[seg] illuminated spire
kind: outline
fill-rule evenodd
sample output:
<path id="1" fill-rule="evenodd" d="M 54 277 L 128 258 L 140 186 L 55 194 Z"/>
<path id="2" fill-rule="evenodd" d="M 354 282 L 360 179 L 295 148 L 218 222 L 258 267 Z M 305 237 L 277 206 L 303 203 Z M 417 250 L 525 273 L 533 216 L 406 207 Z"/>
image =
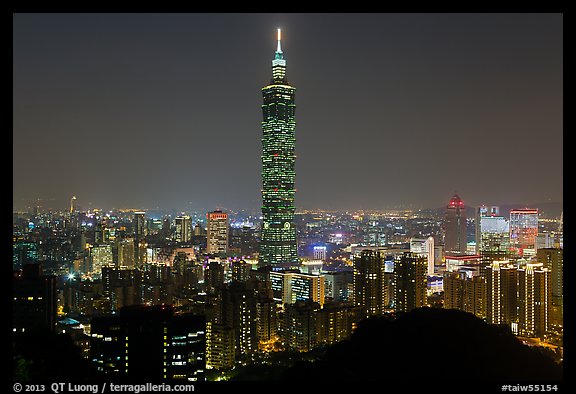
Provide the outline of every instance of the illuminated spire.
<path id="1" fill-rule="evenodd" d="M 282 54 L 281 43 L 281 28 L 277 29 L 277 48 L 276 53 Z"/>
<path id="2" fill-rule="evenodd" d="M 281 29 L 277 29 L 277 49 L 275 53 L 274 59 L 272 63 L 273 74 L 272 83 L 286 83 L 285 73 L 286 71 L 286 61 L 283 57 L 283 53 L 281 47 Z"/>

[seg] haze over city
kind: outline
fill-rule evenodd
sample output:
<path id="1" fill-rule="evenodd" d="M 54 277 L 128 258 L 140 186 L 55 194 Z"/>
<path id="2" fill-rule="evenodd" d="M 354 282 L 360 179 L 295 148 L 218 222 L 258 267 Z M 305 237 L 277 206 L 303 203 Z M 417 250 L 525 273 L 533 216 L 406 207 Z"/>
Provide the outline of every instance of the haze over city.
<path id="1" fill-rule="evenodd" d="M 245 209 L 258 210 L 261 204 L 262 102 L 261 88 L 269 83 L 276 28 L 282 28 L 288 81 L 296 88 L 296 209 L 380 209 L 402 206 L 433 208 L 445 205 L 456 191 L 469 207 L 485 204 L 562 202 L 563 185 L 562 82 L 563 14 L 112 14 L 14 14 L 13 61 L 13 209 L 25 209 L 41 199 L 44 206 L 66 208 L 74 194 L 82 206 L 104 208 Z"/>

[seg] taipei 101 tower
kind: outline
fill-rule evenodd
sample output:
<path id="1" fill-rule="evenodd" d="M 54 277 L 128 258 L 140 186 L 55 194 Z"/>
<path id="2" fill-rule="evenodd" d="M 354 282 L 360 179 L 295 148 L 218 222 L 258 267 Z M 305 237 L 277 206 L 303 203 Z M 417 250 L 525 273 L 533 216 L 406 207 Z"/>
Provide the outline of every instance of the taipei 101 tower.
<path id="1" fill-rule="evenodd" d="M 281 30 L 278 28 L 277 47 L 272 65 L 272 78 L 269 84 L 262 88 L 263 100 L 262 110 L 263 114 L 262 128 L 263 132 L 262 141 L 262 212 L 263 220 L 260 246 L 259 267 L 271 266 L 273 270 L 278 270 L 297 267 L 299 263 L 296 238 L 296 229 L 294 224 L 295 198 L 295 88 L 289 84 L 286 78 L 286 64 L 281 47 Z"/>

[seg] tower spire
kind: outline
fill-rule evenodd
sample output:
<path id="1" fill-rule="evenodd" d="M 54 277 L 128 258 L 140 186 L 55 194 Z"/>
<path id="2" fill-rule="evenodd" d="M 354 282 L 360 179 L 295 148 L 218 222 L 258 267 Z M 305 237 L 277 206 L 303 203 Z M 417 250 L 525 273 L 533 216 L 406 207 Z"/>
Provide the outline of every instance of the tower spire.
<path id="1" fill-rule="evenodd" d="M 281 29 L 277 29 L 277 47 L 274 58 L 272 62 L 272 68 L 273 74 L 272 83 L 286 83 L 285 73 L 286 71 L 286 61 L 283 57 L 283 53 L 281 47 Z"/>
<path id="2" fill-rule="evenodd" d="M 277 48 L 276 53 L 278 54 L 282 54 L 281 43 L 281 30 L 279 27 L 277 30 Z"/>

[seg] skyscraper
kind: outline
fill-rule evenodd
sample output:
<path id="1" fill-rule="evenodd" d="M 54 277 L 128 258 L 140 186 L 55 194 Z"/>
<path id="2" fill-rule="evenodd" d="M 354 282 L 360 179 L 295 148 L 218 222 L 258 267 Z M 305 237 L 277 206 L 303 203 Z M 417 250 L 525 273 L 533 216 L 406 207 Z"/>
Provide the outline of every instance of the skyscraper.
<path id="1" fill-rule="evenodd" d="M 77 197 L 75 196 L 74 195 L 71 199 L 70 204 L 70 214 L 73 214 L 76 210 L 77 209 L 76 204 Z"/>
<path id="2" fill-rule="evenodd" d="M 207 213 L 207 253 L 212 254 L 225 254 L 228 252 L 229 236 L 229 229 L 228 214 L 218 210 Z"/>
<path id="3" fill-rule="evenodd" d="M 190 216 L 177 216 L 174 220 L 176 223 L 176 242 L 189 242 L 192 237 L 190 230 Z"/>
<path id="4" fill-rule="evenodd" d="M 354 305 L 362 308 L 363 316 L 380 315 L 384 313 L 385 303 L 384 279 L 385 267 L 384 260 L 378 251 L 368 250 L 364 250 L 359 257 L 354 258 L 354 274 L 353 278 L 354 300 Z"/>
<path id="5" fill-rule="evenodd" d="M 486 312 L 487 322 L 491 324 L 506 324 L 511 325 L 518 322 L 518 310 L 517 267 L 510 264 L 507 259 L 502 261 L 494 261 L 490 266 L 486 267 L 486 283 L 487 295 L 486 293 L 487 307 Z"/>
<path id="6" fill-rule="evenodd" d="M 102 266 L 108 266 L 113 265 L 113 260 L 112 245 L 103 244 L 101 245 L 95 245 L 90 248 L 91 272 L 96 275 L 100 275 L 102 271 Z"/>
<path id="7" fill-rule="evenodd" d="M 464 204 L 460 197 L 456 194 L 454 194 L 446 208 L 444 227 L 445 237 L 445 249 L 446 253 L 456 253 L 465 254 L 467 249 L 466 224 L 466 213 Z"/>
<path id="8" fill-rule="evenodd" d="M 499 211 L 498 207 L 491 207 L 489 212 L 487 207 L 483 206 L 478 209 L 476 219 L 476 253 L 481 255 L 484 262 L 488 264 L 495 260 L 501 260 L 508 258 L 510 236 L 509 235 L 509 221 L 498 213 Z"/>
<path id="9" fill-rule="evenodd" d="M 146 249 L 144 245 L 145 231 L 145 212 L 135 212 L 134 215 L 134 260 L 136 267 L 138 267 L 145 262 L 145 253 Z"/>
<path id="10" fill-rule="evenodd" d="M 289 84 L 286 78 L 286 64 L 281 47 L 281 33 L 279 28 L 277 47 L 272 65 L 272 79 L 269 85 L 262 88 L 263 100 L 262 110 L 263 114 L 262 127 L 263 131 L 262 144 L 262 196 L 263 202 L 262 209 L 263 223 L 259 258 L 261 266 L 272 266 L 273 270 L 298 266 L 298 258 L 296 238 L 296 229 L 294 224 L 295 168 L 295 88 Z"/>
<path id="11" fill-rule="evenodd" d="M 538 234 L 538 209 L 515 209 L 510 211 L 510 248 L 520 257 L 529 257 L 536 254 L 536 238 Z"/>
<path id="12" fill-rule="evenodd" d="M 543 263 L 533 264 L 528 263 L 525 268 L 518 269 L 518 310 L 519 330 L 521 335 L 543 337 L 548 331 L 550 319 L 549 314 L 549 307 L 551 295 L 550 278 L 550 270 L 542 267 Z"/>
<path id="13" fill-rule="evenodd" d="M 175 240 L 178 242 L 189 242 L 191 239 L 191 230 L 190 226 L 191 224 L 191 220 L 190 216 L 179 216 L 175 218 Z"/>

